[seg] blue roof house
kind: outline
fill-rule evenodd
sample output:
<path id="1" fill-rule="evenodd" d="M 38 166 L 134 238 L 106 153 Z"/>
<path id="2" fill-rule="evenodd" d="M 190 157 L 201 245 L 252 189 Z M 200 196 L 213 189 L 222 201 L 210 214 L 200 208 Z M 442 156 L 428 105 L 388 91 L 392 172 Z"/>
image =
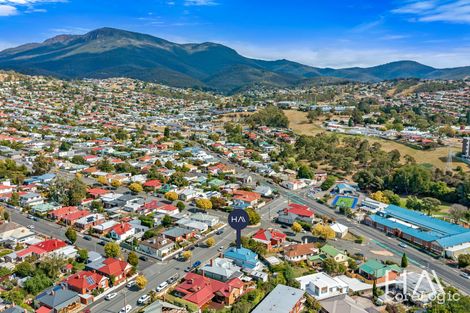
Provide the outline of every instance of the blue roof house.
<path id="1" fill-rule="evenodd" d="M 258 259 L 258 255 L 252 251 L 243 247 L 239 248 L 235 247 L 229 247 L 224 253 L 224 257 L 233 260 L 235 264 L 245 269 L 254 270 L 262 268 L 262 263 Z"/>

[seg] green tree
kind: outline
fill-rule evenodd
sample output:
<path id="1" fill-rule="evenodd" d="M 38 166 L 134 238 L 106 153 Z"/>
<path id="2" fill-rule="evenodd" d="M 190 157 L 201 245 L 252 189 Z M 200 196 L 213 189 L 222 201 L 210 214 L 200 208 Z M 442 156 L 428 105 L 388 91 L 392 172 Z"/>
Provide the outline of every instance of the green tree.
<path id="1" fill-rule="evenodd" d="M 43 271 L 47 276 L 53 280 L 55 280 L 58 278 L 59 274 L 63 269 L 67 263 L 65 259 L 60 256 L 55 255 L 53 256 L 49 256 L 42 260 L 39 264 L 39 269 Z"/>
<path id="2" fill-rule="evenodd" d="M 215 243 L 215 239 L 212 237 L 211 237 L 206 240 L 206 244 L 208 247 L 212 247 Z"/>
<path id="3" fill-rule="evenodd" d="M 35 175 L 42 175 L 49 172 L 51 169 L 53 165 L 53 160 L 50 158 L 48 158 L 41 154 L 37 156 L 33 162 L 32 168 Z"/>
<path id="4" fill-rule="evenodd" d="M 105 244 L 104 248 L 105 256 L 109 258 L 116 258 L 120 256 L 121 254 L 121 250 L 120 246 L 116 243 L 112 242 L 109 242 Z"/>
<path id="5" fill-rule="evenodd" d="M 183 203 L 185 202 L 179 201 L 178 201 L 176 205 L 177 208 L 181 211 L 183 211 L 186 207 L 187 206 Z"/>
<path id="6" fill-rule="evenodd" d="M 338 270 L 338 263 L 332 258 L 328 258 L 323 261 L 323 269 L 329 274 L 336 273 Z"/>
<path id="7" fill-rule="evenodd" d="M 248 208 L 245 210 L 248 215 L 249 219 L 249 224 L 251 225 L 255 225 L 261 222 L 261 218 L 258 212 L 251 208 Z"/>
<path id="8" fill-rule="evenodd" d="M 314 177 L 314 173 L 310 167 L 309 166 L 305 164 L 301 164 L 299 167 L 297 175 L 298 178 L 311 179 Z"/>
<path id="9" fill-rule="evenodd" d="M 43 273 L 41 272 L 36 272 L 34 276 L 27 280 L 24 284 L 24 289 L 29 293 L 33 295 L 36 295 L 53 284 L 53 281 Z"/>
<path id="10" fill-rule="evenodd" d="M 138 263 L 139 263 L 139 259 L 137 255 L 134 251 L 130 251 L 128 255 L 127 262 L 131 265 L 135 267 L 137 267 Z"/>
<path id="11" fill-rule="evenodd" d="M 172 225 L 173 221 L 173 220 L 169 215 L 165 215 L 162 219 L 162 224 L 164 227 L 168 227 L 168 226 Z"/>
<path id="12" fill-rule="evenodd" d="M 76 242 L 77 238 L 77 234 L 75 230 L 71 227 L 68 227 L 65 233 L 66 238 L 73 244 Z"/>
<path id="13" fill-rule="evenodd" d="M 408 259 L 406 255 L 406 253 L 403 253 L 401 260 L 401 266 L 402 268 L 406 268 L 408 265 Z"/>
<path id="14" fill-rule="evenodd" d="M 86 249 L 79 249 L 78 251 L 78 255 L 81 261 L 84 262 L 88 260 L 88 250 Z"/>
<path id="15" fill-rule="evenodd" d="M 460 268 L 464 268 L 470 265 L 470 254 L 460 254 L 458 257 L 458 264 Z"/>
<path id="16" fill-rule="evenodd" d="M 133 192 L 135 193 L 139 193 L 143 191 L 143 188 L 141 184 L 137 183 L 133 183 L 129 185 L 129 189 Z"/>
<path id="17" fill-rule="evenodd" d="M 35 269 L 33 265 L 30 263 L 25 261 L 16 265 L 15 268 L 14 272 L 21 277 L 26 277 L 30 276 L 34 273 Z"/>
<path id="18" fill-rule="evenodd" d="M 201 209 L 206 210 L 212 209 L 212 203 L 209 199 L 203 198 L 199 198 L 195 200 L 196 206 Z"/>

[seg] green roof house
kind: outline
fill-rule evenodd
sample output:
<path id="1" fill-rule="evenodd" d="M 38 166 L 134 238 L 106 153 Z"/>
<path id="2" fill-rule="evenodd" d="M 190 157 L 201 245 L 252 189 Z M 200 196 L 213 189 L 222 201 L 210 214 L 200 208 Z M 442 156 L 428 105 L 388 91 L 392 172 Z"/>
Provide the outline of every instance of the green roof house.
<path id="1" fill-rule="evenodd" d="M 377 260 L 371 259 L 366 262 L 359 267 L 359 273 L 365 278 L 370 280 L 374 280 L 376 279 L 381 282 L 385 281 L 385 277 L 387 273 L 391 273 L 388 278 L 388 280 L 394 280 L 398 275 L 398 274 L 402 272 L 402 268 L 395 264 L 388 265 L 381 262 Z"/>

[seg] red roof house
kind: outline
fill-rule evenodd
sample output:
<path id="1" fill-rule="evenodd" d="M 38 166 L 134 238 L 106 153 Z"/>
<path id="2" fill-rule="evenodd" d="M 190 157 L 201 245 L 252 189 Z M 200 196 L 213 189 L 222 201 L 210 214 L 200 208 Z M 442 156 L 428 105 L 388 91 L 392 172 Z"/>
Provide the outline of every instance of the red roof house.
<path id="1" fill-rule="evenodd" d="M 184 281 L 175 288 L 176 293 L 185 300 L 195 304 L 200 308 L 212 301 L 229 305 L 233 304 L 244 292 L 244 284 L 239 278 L 235 278 L 226 282 L 219 281 L 194 273 L 189 273 L 184 277 Z"/>
<path id="2" fill-rule="evenodd" d="M 88 294 L 92 292 L 97 289 L 107 289 L 109 286 L 109 279 L 106 277 L 98 273 L 89 271 L 81 271 L 68 277 L 66 281 L 68 288 L 81 294 Z"/>
<path id="3" fill-rule="evenodd" d="M 271 250 L 274 248 L 281 247 L 282 245 L 286 240 L 287 236 L 283 233 L 279 231 L 277 231 L 273 229 L 264 229 L 260 228 L 252 237 L 252 239 L 265 245 L 267 249 L 267 250 Z"/>
<path id="4" fill-rule="evenodd" d="M 109 278 L 114 276 L 115 280 L 114 285 L 116 285 L 123 281 L 132 268 L 130 264 L 122 260 L 117 259 L 113 258 L 108 258 L 102 262 L 103 266 L 98 269 L 98 273 L 99 272 Z"/>

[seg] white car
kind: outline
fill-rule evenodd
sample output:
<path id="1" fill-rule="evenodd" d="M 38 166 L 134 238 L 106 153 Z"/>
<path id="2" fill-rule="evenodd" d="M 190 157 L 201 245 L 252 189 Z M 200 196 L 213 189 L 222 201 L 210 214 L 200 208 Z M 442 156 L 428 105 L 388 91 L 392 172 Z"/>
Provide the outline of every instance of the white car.
<path id="1" fill-rule="evenodd" d="M 138 301 L 138 304 L 145 304 L 150 298 L 150 296 L 146 294 L 147 295 L 143 295 L 138 299 L 137 303 Z"/>
<path id="2" fill-rule="evenodd" d="M 30 229 L 34 229 L 34 225 L 29 225 L 28 228 Z"/>
<path id="3" fill-rule="evenodd" d="M 157 286 L 156 291 L 159 292 L 165 289 L 168 285 L 169 284 L 165 281 L 163 282 L 159 285 Z"/>
<path id="4" fill-rule="evenodd" d="M 128 304 L 129 305 L 127 305 L 120 310 L 119 313 L 128 313 L 132 310 L 132 306 Z"/>
<path id="5" fill-rule="evenodd" d="M 224 246 L 223 245 L 219 247 L 218 250 L 219 252 L 224 250 Z"/>
<path id="6" fill-rule="evenodd" d="M 136 282 L 135 281 L 131 281 L 127 283 L 126 286 L 128 288 L 130 288 L 136 285 Z"/>
<path id="7" fill-rule="evenodd" d="M 105 300 L 110 300 L 116 297 L 117 295 L 117 293 L 112 293 L 108 294 L 105 298 Z"/>
<path id="8" fill-rule="evenodd" d="M 399 246 L 403 248 L 407 248 L 408 246 L 404 243 L 400 242 L 402 243 L 399 243 Z"/>
<path id="9" fill-rule="evenodd" d="M 461 276 L 467 279 L 470 279 L 470 275 L 466 273 L 462 273 Z"/>

